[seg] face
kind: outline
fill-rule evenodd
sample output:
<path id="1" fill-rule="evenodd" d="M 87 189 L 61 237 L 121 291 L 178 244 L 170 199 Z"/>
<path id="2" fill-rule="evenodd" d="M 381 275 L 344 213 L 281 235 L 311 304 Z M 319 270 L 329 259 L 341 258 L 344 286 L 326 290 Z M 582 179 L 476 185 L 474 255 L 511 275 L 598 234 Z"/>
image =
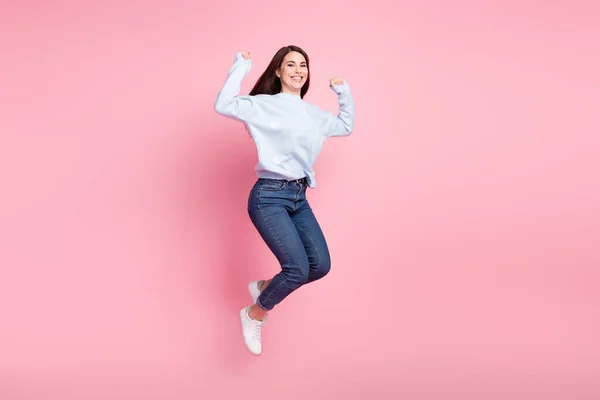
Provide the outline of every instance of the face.
<path id="1" fill-rule="evenodd" d="M 299 95 L 301 89 L 307 80 L 308 74 L 308 68 L 307 63 L 304 57 L 301 53 L 292 51 L 285 56 L 280 68 L 276 71 L 276 75 L 280 78 L 282 86 L 282 92 L 290 93 Z"/>

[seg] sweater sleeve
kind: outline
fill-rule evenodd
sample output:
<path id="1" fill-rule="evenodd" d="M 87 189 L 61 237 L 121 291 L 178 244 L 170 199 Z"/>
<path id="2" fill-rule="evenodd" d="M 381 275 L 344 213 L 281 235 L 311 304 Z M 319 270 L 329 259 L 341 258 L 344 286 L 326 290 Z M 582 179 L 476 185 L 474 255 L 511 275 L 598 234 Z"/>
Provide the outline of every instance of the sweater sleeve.
<path id="1" fill-rule="evenodd" d="M 349 136 L 353 130 L 355 122 L 355 109 L 354 100 L 348 84 L 345 81 L 342 85 L 332 85 L 331 89 L 338 95 L 339 111 L 337 116 L 334 116 L 330 111 L 325 112 L 325 117 L 323 129 L 326 136 Z"/>
<path id="2" fill-rule="evenodd" d="M 253 110 L 253 101 L 252 96 L 239 96 L 242 81 L 251 69 L 251 60 L 244 59 L 241 53 L 236 53 L 233 64 L 228 73 L 224 84 L 221 90 L 218 94 L 214 104 L 214 108 L 217 113 L 226 117 L 234 119 L 243 122 L 247 121 L 252 116 Z"/>

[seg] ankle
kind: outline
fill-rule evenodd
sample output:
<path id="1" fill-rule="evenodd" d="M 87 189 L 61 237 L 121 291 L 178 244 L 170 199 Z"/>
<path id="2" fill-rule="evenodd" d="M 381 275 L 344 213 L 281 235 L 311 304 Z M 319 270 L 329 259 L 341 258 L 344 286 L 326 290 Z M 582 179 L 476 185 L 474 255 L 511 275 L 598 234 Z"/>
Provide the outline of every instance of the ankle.
<path id="1" fill-rule="evenodd" d="M 264 280 L 262 281 L 261 282 L 261 283 L 259 287 L 259 292 L 261 292 L 262 294 L 262 292 L 266 286 L 270 283 L 271 280 Z"/>
<path id="2" fill-rule="evenodd" d="M 256 304 L 254 304 L 248 309 L 248 314 L 251 318 L 256 320 L 261 321 L 263 320 L 266 313 L 266 311 L 261 308 Z"/>

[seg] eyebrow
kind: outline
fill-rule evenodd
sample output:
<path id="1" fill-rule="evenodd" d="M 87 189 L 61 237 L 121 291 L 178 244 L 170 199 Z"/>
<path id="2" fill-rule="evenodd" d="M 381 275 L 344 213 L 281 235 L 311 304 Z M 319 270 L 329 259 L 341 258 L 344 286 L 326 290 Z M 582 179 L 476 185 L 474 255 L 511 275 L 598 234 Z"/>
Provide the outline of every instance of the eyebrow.
<path id="1" fill-rule="evenodd" d="M 286 63 L 294 63 L 295 65 L 295 61 L 290 60 Z M 306 64 L 306 61 L 302 61 L 302 62 L 299 63 L 301 64 Z"/>

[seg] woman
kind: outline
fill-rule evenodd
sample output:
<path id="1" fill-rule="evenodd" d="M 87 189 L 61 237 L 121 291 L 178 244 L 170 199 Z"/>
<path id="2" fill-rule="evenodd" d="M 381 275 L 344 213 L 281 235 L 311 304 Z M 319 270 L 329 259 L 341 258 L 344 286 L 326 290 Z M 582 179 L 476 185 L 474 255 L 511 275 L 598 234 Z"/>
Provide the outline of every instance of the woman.
<path id="1" fill-rule="evenodd" d="M 306 198 L 306 187 L 316 188 L 316 179 L 312 167 L 326 139 L 333 136 L 348 136 L 352 132 L 354 123 L 354 102 L 348 85 L 341 79 L 330 79 L 330 87 L 338 96 L 340 110 L 337 116 L 304 101 L 310 82 L 309 56 L 298 46 L 287 46 L 279 49 L 247 97 L 239 95 L 241 84 L 251 67 L 251 53 L 237 53 L 224 85 L 215 102 L 216 113 L 243 122 L 256 145 L 258 153 L 258 162 L 255 167 L 258 178 L 250 193 L 248 204 L 248 212 L 252 222 L 281 265 L 281 271 L 269 280 L 253 281 L 248 285 L 253 304 L 243 308 L 240 313 L 243 337 L 250 352 L 258 355 L 262 352 L 261 329 L 266 322 L 267 313 L 291 293 L 303 285 L 319 279 L 327 274 L 330 268 L 330 255 L 323 233 Z"/>

